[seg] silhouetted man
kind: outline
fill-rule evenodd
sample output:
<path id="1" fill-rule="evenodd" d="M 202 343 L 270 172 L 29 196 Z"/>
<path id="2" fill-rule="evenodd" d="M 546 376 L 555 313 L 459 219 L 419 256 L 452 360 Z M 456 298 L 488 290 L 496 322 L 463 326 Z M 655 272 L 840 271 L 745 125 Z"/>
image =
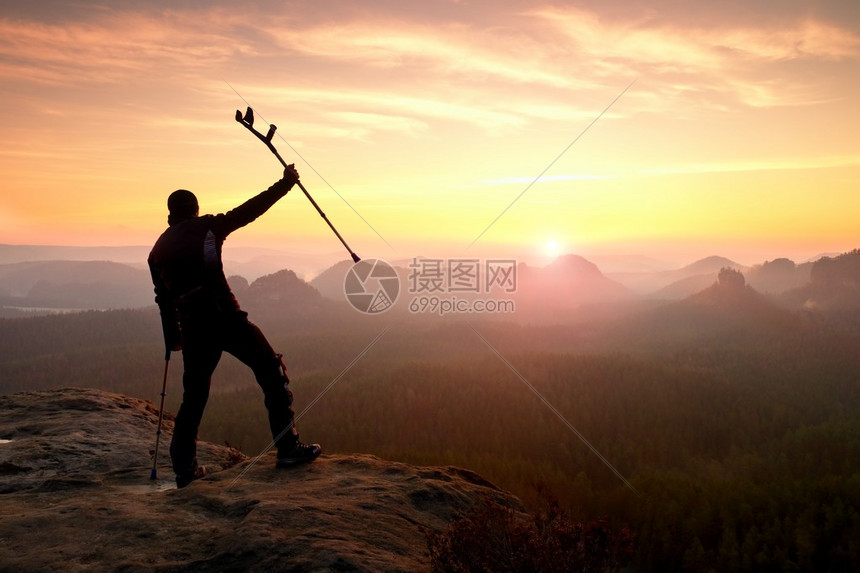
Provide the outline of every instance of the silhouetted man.
<path id="1" fill-rule="evenodd" d="M 182 350 L 184 367 L 182 404 L 176 417 L 170 453 L 178 487 L 183 487 L 205 475 L 196 458 L 196 443 L 198 430 L 209 395 L 211 378 L 223 351 L 227 351 L 252 369 L 263 391 L 271 432 L 278 450 L 277 467 L 286 467 L 317 458 L 321 452 L 319 444 L 301 444 L 295 427 L 291 391 L 286 387 L 289 382 L 281 356 L 275 352 L 259 328 L 247 319 L 247 313 L 242 311 L 225 278 L 221 257 L 222 245 L 229 233 L 248 224 L 264 213 L 290 190 L 300 177 L 292 164 L 284 172 L 284 177 L 266 190 L 227 213 L 199 216 L 198 200 L 191 191 L 177 190 L 168 197 L 168 227 L 155 243 L 148 260 L 156 295 L 155 300 L 160 309 L 165 341 L 168 350 Z"/>

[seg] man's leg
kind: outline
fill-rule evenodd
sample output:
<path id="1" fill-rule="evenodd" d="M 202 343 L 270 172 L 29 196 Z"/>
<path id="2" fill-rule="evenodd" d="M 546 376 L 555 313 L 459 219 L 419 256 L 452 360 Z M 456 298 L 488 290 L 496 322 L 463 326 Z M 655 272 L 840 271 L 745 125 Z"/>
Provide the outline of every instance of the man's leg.
<path id="1" fill-rule="evenodd" d="M 270 429 L 279 451 L 288 450 L 295 446 L 298 436 L 294 421 L 294 413 L 292 409 L 293 396 L 287 386 L 289 381 L 283 370 L 281 361 L 259 328 L 248 320 L 243 313 L 237 315 L 228 328 L 224 349 L 251 368 L 264 394 L 264 402 L 267 409 Z"/>
<path id="2" fill-rule="evenodd" d="M 210 331 L 209 336 L 198 336 L 188 333 L 183 341 L 182 353 L 184 366 L 183 383 L 183 400 L 176 417 L 174 430 L 170 451 L 173 468 L 179 479 L 183 479 L 193 475 L 197 469 L 196 444 L 198 431 L 209 395 L 212 375 L 220 359 L 221 353 L 220 347 Z"/>

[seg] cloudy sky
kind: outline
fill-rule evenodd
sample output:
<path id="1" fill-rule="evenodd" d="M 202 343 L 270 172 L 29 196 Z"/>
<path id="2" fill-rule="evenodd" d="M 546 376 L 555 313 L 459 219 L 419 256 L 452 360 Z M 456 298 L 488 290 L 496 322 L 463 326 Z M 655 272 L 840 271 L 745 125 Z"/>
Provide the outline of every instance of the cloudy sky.
<path id="1" fill-rule="evenodd" d="M 680 260 L 720 253 L 748 264 L 779 256 L 804 257 L 860 247 L 857 223 L 860 208 L 860 9 L 855 0 L 589 1 L 576 2 L 372 1 L 360 2 L 0 2 L 0 99 L 4 116 L 0 146 L 0 244 L 150 245 L 166 224 L 165 198 L 176 187 L 196 191 L 204 212 L 226 211 L 279 178 L 281 169 L 265 147 L 232 119 L 250 102 L 259 117 L 278 125 L 277 147 L 298 166 L 307 188 L 358 254 L 383 258 L 563 252 L 637 254 Z M 338 252 L 337 240 L 301 194 L 293 192 L 260 220 L 233 235 L 227 245 L 266 246 L 310 252 Z"/>

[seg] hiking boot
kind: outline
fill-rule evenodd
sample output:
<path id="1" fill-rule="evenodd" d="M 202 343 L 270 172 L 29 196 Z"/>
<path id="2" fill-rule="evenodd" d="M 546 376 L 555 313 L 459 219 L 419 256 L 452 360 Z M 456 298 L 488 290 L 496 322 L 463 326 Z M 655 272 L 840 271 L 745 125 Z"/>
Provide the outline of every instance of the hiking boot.
<path id="1" fill-rule="evenodd" d="M 291 467 L 295 465 L 312 461 L 318 457 L 322 452 L 322 447 L 318 444 L 304 444 L 297 440 L 292 448 L 283 450 L 279 448 L 277 458 L 276 467 L 281 468 Z"/>
<path id="2" fill-rule="evenodd" d="M 176 476 L 176 484 L 178 489 L 184 488 L 194 481 L 203 478 L 205 475 L 205 467 L 199 465 L 193 472 Z"/>

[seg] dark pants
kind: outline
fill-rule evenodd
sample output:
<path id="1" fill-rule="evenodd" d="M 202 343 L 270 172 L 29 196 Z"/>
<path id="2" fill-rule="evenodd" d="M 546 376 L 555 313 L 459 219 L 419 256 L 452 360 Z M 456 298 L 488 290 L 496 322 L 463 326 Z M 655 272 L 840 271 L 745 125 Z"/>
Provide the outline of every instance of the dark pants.
<path id="1" fill-rule="evenodd" d="M 281 449 L 289 449 L 297 439 L 292 408 L 292 395 L 287 387 L 288 381 L 282 369 L 280 360 L 259 328 L 248 320 L 245 312 L 239 311 L 229 313 L 210 315 L 203 318 L 183 317 L 183 400 L 176 418 L 170 451 L 174 472 L 179 475 L 191 473 L 197 468 L 196 443 L 198 430 L 209 395 L 212 375 L 224 350 L 228 352 L 252 369 L 263 392 L 273 439 L 284 434 L 275 444 Z"/>

